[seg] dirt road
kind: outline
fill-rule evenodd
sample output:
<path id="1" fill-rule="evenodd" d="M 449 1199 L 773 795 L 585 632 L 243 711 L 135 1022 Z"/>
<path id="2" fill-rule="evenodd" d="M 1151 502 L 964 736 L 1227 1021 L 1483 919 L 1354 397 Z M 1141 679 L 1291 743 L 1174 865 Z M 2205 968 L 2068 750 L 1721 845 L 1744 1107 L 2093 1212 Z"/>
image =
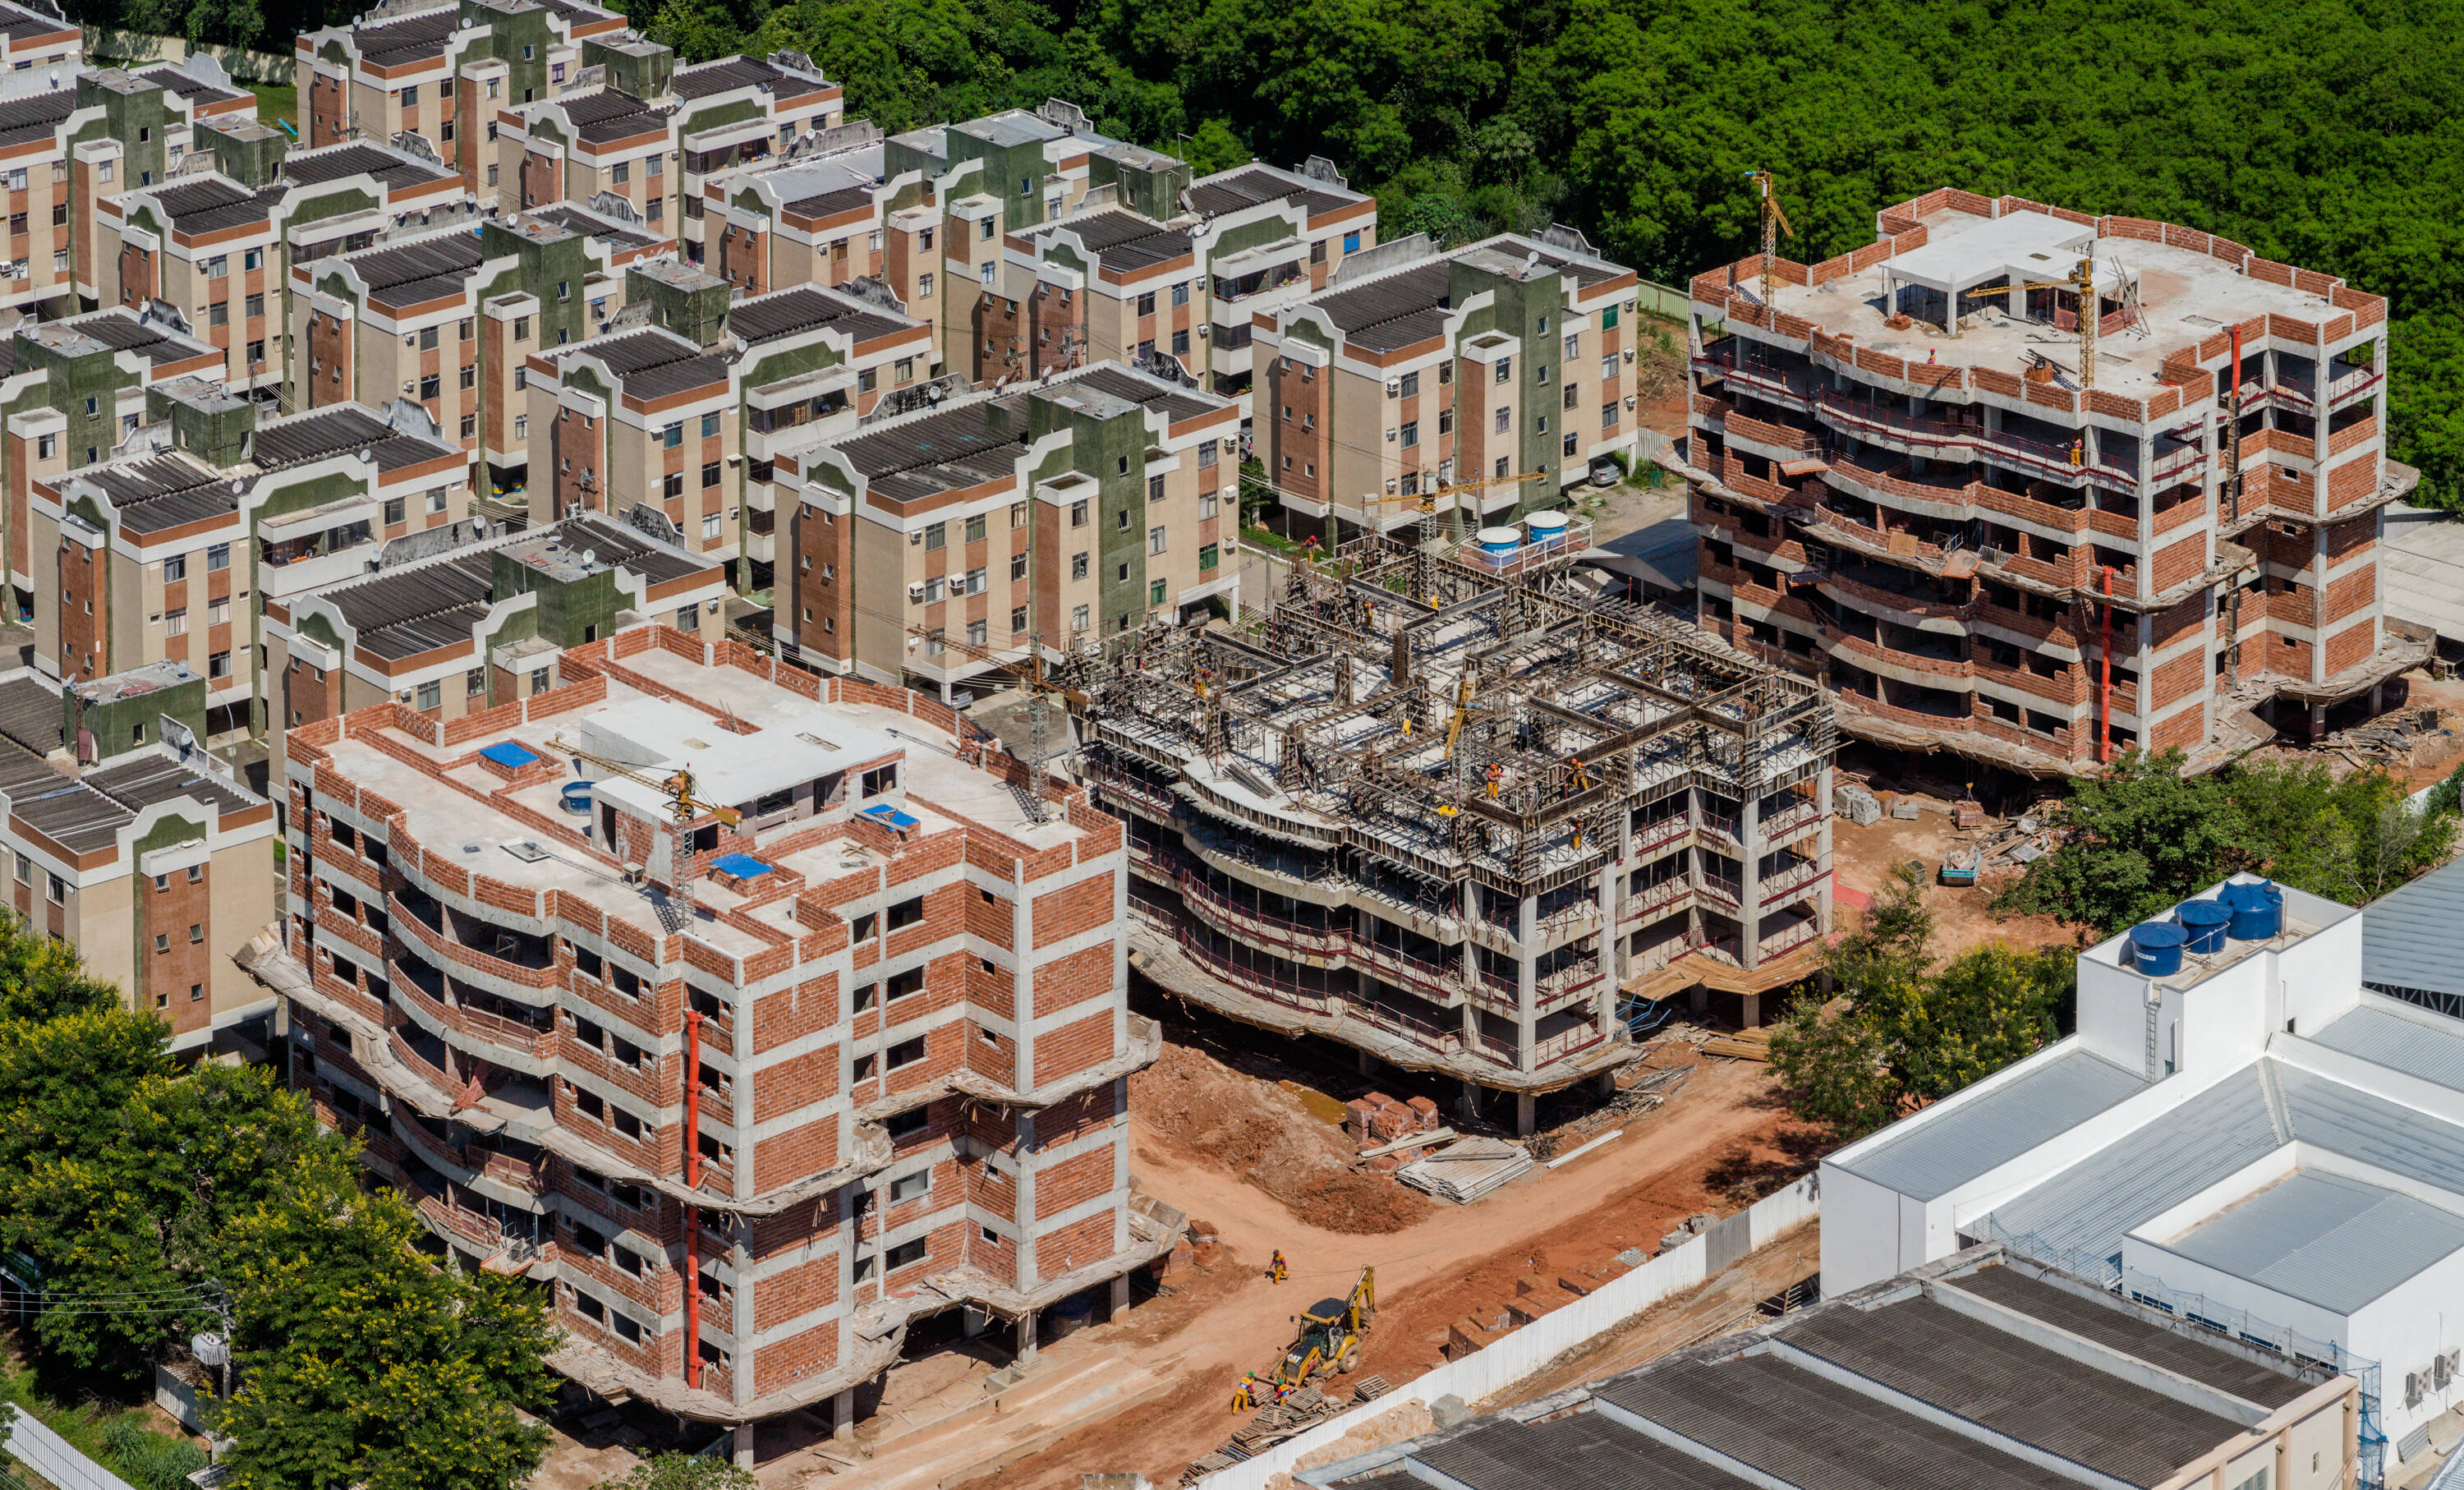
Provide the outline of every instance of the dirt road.
<path id="1" fill-rule="evenodd" d="M 1629 1246 L 1651 1250 L 1673 1226 L 1697 1210 L 1729 1211 L 1745 1186 L 1806 1167 L 1812 1153 L 1769 1095 L 1769 1074 L 1759 1065 L 1712 1063 L 1704 1067 L 1671 1107 L 1630 1125 L 1622 1137 L 1553 1172 L 1544 1170 L 1471 1207 L 1440 1206 L 1408 1229 L 1374 1237 L 1325 1230 L 1217 1166 L 1211 1155 L 1184 1151 L 1133 1119 L 1134 1160 L 1143 1186 L 1214 1226 L 1221 1243 L 1213 1261 L 1175 1279 L 1181 1292 L 1135 1310 L 1127 1323 L 1088 1331 L 1090 1345 L 1111 1339 L 1175 1361 L 1174 1390 L 1161 1399 L 1069 1435 L 1003 1472 L 1004 1490 L 1073 1490 L 1082 1473 L 1133 1470 L 1168 1485 L 1187 1462 L 1216 1447 L 1236 1422 L 1225 1404 L 1241 1370 L 1267 1366 L 1291 1338 L 1293 1313 L 1311 1301 L 1348 1289 L 1363 1266 L 1375 1266 L 1381 1310 L 1366 1344 L 1360 1369 L 1399 1383 L 1439 1363 L 1447 1325 L 1479 1303 L 1510 1295 L 1517 1277 L 1555 1274 L 1603 1262 Z M 1264 1280 L 1264 1264 L 1277 1247 L 1293 1262 L 1292 1279 L 1280 1287 Z"/>

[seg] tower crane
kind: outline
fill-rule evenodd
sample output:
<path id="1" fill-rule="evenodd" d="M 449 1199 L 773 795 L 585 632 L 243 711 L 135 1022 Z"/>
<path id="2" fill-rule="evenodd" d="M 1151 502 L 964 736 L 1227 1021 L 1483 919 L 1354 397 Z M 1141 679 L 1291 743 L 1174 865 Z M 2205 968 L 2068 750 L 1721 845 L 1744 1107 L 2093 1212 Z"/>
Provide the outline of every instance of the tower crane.
<path id="1" fill-rule="evenodd" d="M 552 742 L 561 753 L 592 764 L 605 773 L 664 794 L 669 800 L 673 827 L 671 874 L 676 895 L 690 911 L 694 896 L 690 870 L 692 825 L 696 818 L 705 814 L 715 817 L 721 824 L 731 827 L 739 826 L 743 815 L 736 808 L 698 799 L 693 773 L 684 766 L 662 778 L 634 766 L 570 746 L 559 739 Z"/>
<path id="2" fill-rule="evenodd" d="M 1030 785 L 1023 807 L 1028 820 L 1039 824 L 1046 821 L 1046 806 L 1041 792 L 1049 755 L 1048 736 L 1051 697 L 1058 695 L 1067 697 L 1069 690 L 1045 673 L 1042 632 L 1028 633 L 1023 639 L 1027 649 L 1026 669 L 1018 681 L 1029 693 L 1029 766 Z M 911 638 L 935 642 L 980 661 L 1008 666 L 1013 662 L 989 648 L 951 638 L 943 627 L 910 625 L 904 629 Z"/>
<path id="3" fill-rule="evenodd" d="M 1753 186 L 1758 204 L 1761 259 L 1760 288 L 1762 304 L 1767 309 L 1771 306 L 1775 291 L 1774 264 L 1778 234 L 1784 232 L 1792 239 L 1796 236 L 1778 201 L 1772 173 L 1764 168 L 1745 173 Z"/>
<path id="4" fill-rule="evenodd" d="M 2076 291 L 2079 299 L 2079 337 L 2082 387 L 2093 391 L 2095 384 L 2095 362 L 2098 323 L 2101 318 L 2092 256 L 2081 256 L 2070 275 L 2061 280 L 2033 281 L 1972 289 L 1963 293 L 1972 296 L 1993 296 L 2038 290 Z M 1951 332 L 1956 337 L 1958 318 L 1955 296 L 1949 316 Z"/>

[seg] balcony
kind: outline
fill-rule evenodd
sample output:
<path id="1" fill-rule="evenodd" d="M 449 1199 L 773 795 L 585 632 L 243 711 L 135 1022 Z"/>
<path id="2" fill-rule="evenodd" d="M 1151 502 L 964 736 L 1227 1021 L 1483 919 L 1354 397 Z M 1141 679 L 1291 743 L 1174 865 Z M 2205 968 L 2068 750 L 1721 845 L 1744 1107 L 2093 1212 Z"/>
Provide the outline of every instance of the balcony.
<path id="1" fill-rule="evenodd" d="M 2089 480 L 2134 491 L 2141 481 L 2137 471 L 2093 458 L 2080 442 L 2057 444 L 1987 427 L 1983 424 L 1915 416 L 1875 402 L 1823 391 L 1816 400 L 1815 413 L 1823 422 L 1876 445 L 1913 455 L 1958 460 L 1983 458 L 2058 481 Z M 2197 447 L 2188 447 L 2169 462 L 2173 470 L 2197 464 Z M 2149 479 L 2161 479 L 2165 469 L 2160 467 Z"/>
<path id="2" fill-rule="evenodd" d="M 1815 380 L 1810 366 L 1788 372 L 1749 354 L 1739 357 L 1734 340 L 1718 343 L 1692 359 L 1693 367 L 1700 373 L 1727 380 L 1734 387 L 1748 390 L 1783 405 L 1799 409 L 1809 409 L 1815 393 Z"/>

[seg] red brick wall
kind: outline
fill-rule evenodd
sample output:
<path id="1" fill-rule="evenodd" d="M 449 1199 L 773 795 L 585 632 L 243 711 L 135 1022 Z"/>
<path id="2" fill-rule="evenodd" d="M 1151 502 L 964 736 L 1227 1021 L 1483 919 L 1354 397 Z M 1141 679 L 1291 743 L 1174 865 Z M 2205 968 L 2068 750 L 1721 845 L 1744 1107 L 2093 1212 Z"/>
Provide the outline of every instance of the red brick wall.
<path id="1" fill-rule="evenodd" d="M 64 598 L 60 602 L 61 674 L 65 677 L 92 678 L 112 672 L 107 645 L 108 609 L 107 559 L 98 561 L 95 551 L 76 542 L 61 543 L 58 569 Z"/>
<path id="2" fill-rule="evenodd" d="M 301 384 L 304 407 L 317 407 L 352 401 L 356 396 L 356 368 L 353 355 L 356 321 L 348 322 L 321 313 L 312 312 L 308 333 L 308 365 Z"/>
<path id="3" fill-rule="evenodd" d="M 1030 907 L 1034 924 L 1034 944 L 1037 950 L 1099 928 L 1111 922 L 1114 906 L 1114 887 L 1110 871 L 1088 877 L 1061 888 L 1035 896 Z"/>
<path id="4" fill-rule="evenodd" d="M 164 888 L 157 889 L 154 879 L 141 874 L 132 879 L 139 914 L 140 957 L 143 968 L 143 984 L 156 1012 L 180 1035 L 205 1029 L 210 1025 L 211 1004 L 209 997 L 191 997 L 191 988 L 209 989 L 212 975 L 209 949 L 215 945 L 210 911 L 210 867 L 200 866 L 198 882 L 190 884 L 187 868 L 168 871 Z M 204 940 L 191 943 L 188 932 L 191 925 L 205 927 Z M 166 950 L 156 952 L 158 936 Z M 125 742 L 111 742 L 110 748 L 121 748 Z"/>

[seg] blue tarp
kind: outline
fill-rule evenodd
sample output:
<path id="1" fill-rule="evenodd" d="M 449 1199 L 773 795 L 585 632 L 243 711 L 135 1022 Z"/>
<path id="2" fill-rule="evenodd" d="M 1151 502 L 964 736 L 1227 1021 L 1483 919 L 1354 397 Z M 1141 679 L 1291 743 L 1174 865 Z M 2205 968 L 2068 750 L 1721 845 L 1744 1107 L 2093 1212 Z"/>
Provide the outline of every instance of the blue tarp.
<path id="1" fill-rule="evenodd" d="M 863 809 L 863 815 L 899 830 L 911 829 L 920 825 L 920 819 L 886 804 Z"/>
<path id="2" fill-rule="evenodd" d="M 712 860 L 712 868 L 738 879 L 751 879 L 771 871 L 774 866 L 748 854 L 742 853 L 731 853 Z"/>
<path id="3" fill-rule="evenodd" d="M 542 758 L 517 743 L 507 741 L 487 746 L 480 753 L 485 758 L 511 769 L 519 770 Z"/>

